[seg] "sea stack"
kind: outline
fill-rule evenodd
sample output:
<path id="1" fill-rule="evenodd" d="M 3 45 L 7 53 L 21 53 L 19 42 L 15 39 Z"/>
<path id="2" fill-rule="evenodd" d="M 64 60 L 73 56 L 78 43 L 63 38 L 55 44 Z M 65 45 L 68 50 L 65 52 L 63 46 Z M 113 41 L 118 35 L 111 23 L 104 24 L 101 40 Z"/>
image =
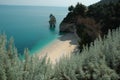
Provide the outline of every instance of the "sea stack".
<path id="1" fill-rule="evenodd" d="M 54 15 L 52 14 L 50 14 L 50 18 L 49 23 L 51 28 L 54 28 L 56 23 L 56 19 Z"/>

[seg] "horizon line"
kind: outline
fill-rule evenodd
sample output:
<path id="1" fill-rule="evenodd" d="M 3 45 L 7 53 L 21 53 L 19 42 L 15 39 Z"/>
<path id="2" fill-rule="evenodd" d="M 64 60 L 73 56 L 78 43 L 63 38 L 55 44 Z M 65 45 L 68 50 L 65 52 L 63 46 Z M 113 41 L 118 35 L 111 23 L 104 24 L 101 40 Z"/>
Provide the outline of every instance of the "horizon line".
<path id="1" fill-rule="evenodd" d="M 48 5 L 50 6 L 46 5 L 30 5 L 18 4 L 0 4 L 0 6 L 27 6 L 40 7 L 61 7 L 68 8 L 70 6 L 56 6 L 52 5 L 54 6 Z"/>

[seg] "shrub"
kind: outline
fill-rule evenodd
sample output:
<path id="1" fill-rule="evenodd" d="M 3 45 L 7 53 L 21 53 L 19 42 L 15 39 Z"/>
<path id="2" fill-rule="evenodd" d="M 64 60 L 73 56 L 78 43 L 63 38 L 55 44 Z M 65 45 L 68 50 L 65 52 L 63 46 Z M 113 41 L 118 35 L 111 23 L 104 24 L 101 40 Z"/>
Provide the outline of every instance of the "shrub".
<path id="1" fill-rule="evenodd" d="M 13 43 L 13 39 L 11 38 L 9 42 L 7 42 L 5 35 L 0 35 L 0 80 L 119 80 L 120 78 L 120 36 L 120 29 L 116 29 L 118 30 L 109 31 L 109 32 L 108 36 L 104 39 L 103 40 L 100 38 L 94 41 L 89 48 L 85 47 L 84 48 L 80 55 L 79 52 L 68 57 L 66 56 L 60 59 L 60 61 L 53 66 L 49 61 L 46 61 L 46 57 L 42 58 L 43 59 L 38 60 L 38 58 L 34 56 L 29 56 L 29 52 L 28 49 L 25 49 L 24 55 L 25 53 L 25 58 L 22 60 L 19 59 L 17 51 Z"/>
<path id="2" fill-rule="evenodd" d="M 28 49 L 25 49 L 25 58 L 22 60 L 21 61 L 18 55 L 19 54 L 13 43 L 13 39 L 11 37 L 10 41 L 8 41 L 6 40 L 6 36 L 4 35 L 0 35 L 0 80 L 49 80 L 50 76 L 51 75 L 52 75 L 51 71 L 51 67 L 49 63 L 50 62 L 46 63 L 46 58 L 43 58 L 40 60 L 34 56 L 29 56 L 29 54 Z"/>
<path id="3" fill-rule="evenodd" d="M 116 80 L 120 79 L 120 69 L 119 71 L 120 65 L 120 38 L 119 33 L 120 35 L 120 29 L 115 30 L 117 31 L 109 32 L 108 37 L 103 40 L 100 38 L 94 41 L 94 43 L 91 43 L 91 47 L 89 49 L 86 47 L 85 46 L 81 54 L 74 54 L 70 57 L 65 57 L 61 59 L 59 63 L 55 66 L 55 72 L 54 77 L 55 75 L 55 80 Z"/>

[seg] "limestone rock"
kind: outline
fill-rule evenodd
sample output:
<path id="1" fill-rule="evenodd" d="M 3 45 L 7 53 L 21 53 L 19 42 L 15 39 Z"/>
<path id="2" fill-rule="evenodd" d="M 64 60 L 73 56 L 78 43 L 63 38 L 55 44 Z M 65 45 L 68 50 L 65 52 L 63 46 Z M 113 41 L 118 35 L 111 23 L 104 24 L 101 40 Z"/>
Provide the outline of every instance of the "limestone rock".
<path id="1" fill-rule="evenodd" d="M 66 23 L 62 22 L 60 25 L 60 32 L 74 32 L 75 28 L 75 24 L 73 23 Z"/>
<path id="2" fill-rule="evenodd" d="M 55 15 L 54 17 L 51 13 L 50 18 L 49 22 L 50 26 L 51 27 L 55 27 L 56 21 Z"/>

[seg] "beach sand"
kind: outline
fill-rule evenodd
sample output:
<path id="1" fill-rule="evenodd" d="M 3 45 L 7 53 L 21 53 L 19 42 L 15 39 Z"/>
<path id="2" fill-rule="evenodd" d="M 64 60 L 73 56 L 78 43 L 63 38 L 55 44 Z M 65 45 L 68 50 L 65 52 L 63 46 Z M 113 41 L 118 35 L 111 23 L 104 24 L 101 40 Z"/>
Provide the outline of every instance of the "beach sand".
<path id="1" fill-rule="evenodd" d="M 76 49 L 77 45 L 77 39 L 73 33 L 69 33 L 67 34 L 66 34 L 60 37 L 57 38 L 59 39 L 57 39 L 48 45 L 40 51 L 37 52 L 37 56 L 40 58 L 45 56 L 46 54 L 47 56 L 47 60 L 49 58 L 51 63 L 54 64 L 59 61 L 59 59 L 63 56 L 70 56 L 71 53 Z"/>

